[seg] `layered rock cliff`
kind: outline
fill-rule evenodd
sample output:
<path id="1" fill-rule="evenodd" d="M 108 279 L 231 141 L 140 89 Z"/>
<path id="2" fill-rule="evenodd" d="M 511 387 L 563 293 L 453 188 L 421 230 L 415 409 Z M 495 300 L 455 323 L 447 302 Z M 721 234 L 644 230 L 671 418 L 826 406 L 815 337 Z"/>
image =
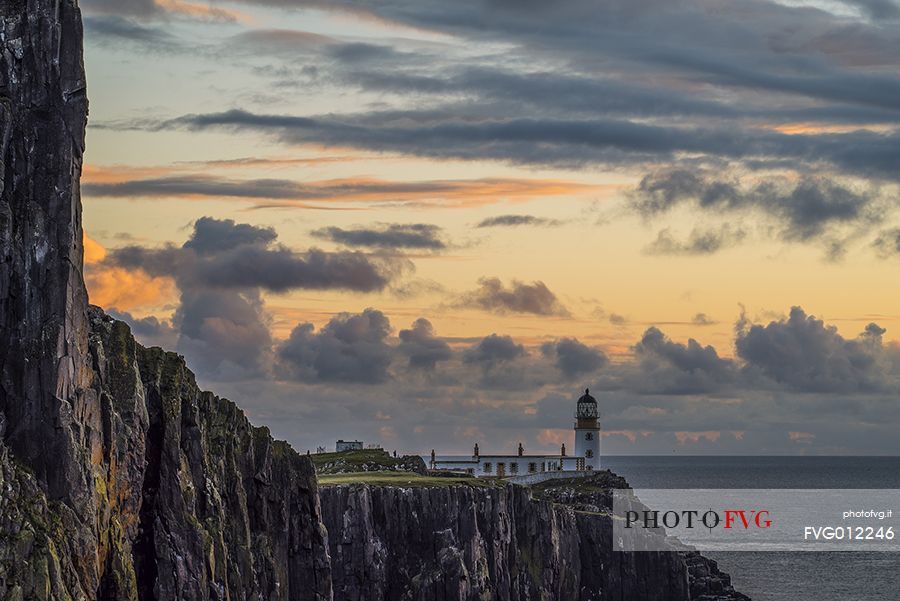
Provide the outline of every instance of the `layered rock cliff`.
<path id="1" fill-rule="evenodd" d="M 355 484 L 322 487 L 323 515 L 329 534 L 335 597 L 349 601 L 428 600 L 575 600 L 670 601 L 691 599 L 685 565 L 675 553 L 612 553 L 611 521 L 543 501 L 533 500 L 527 488 L 513 485 L 498 488 L 450 487 L 373 487 Z"/>
<path id="2" fill-rule="evenodd" d="M 531 500 L 526 489 L 514 487 L 337 487 L 319 494 L 312 462 L 250 423 L 233 403 L 200 390 L 181 356 L 137 345 L 127 326 L 88 306 L 81 268 L 83 252 L 79 187 L 87 113 L 80 13 L 76 0 L 0 0 L 0 274 L 0 600 L 188 600 L 463 599 L 692 599 L 687 563 L 677 554 L 611 554 L 608 550 L 609 522 L 544 500 Z"/>
<path id="3" fill-rule="evenodd" d="M 87 112 L 80 14 L 76 0 L 1 0 L 0 9 L 0 139 L 4 164 L 0 181 L 0 559 L 0 599 L 331 599 L 329 565 L 312 464 L 285 444 L 274 442 L 265 429 L 253 428 L 233 403 L 200 391 L 180 356 L 138 346 L 126 326 L 88 308 L 82 273 L 83 251 L 79 186 Z"/>
<path id="4" fill-rule="evenodd" d="M 612 518 L 606 513 L 583 511 L 572 505 L 540 498 L 527 487 L 512 485 L 492 487 L 454 486 L 420 486 L 392 487 L 346 484 L 320 487 L 324 520 L 328 530 L 335 598 L 350 601 L 431 600 L 512 601 L 520 600 L 615 601 L 738 601 L 748 599 L 732 589 L 728 576 L 719 572 L 715 563 L 695 553 L 652 552 L 622 553 L 613 551 Z"/>

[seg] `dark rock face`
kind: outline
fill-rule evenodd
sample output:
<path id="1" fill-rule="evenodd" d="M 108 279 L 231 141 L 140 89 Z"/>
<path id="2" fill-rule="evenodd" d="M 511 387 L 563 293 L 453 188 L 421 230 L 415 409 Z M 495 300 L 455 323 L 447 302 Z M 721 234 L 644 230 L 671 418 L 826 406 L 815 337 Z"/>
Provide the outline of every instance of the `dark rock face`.
<path id="1" fill-rule="evenodd" d="M 532 499 L 528 488 L 510 485 L 504 488 L 444 487 L 373 487 L 355 484 L 323 487 L 320 491 L 323 504 L 323 517 L 328 530 L 335 598 L 349 601 L 430 600 L 566 600 L 677 601 L 691 599 L 687 568 L 676 553 L 613 553 L 611 544 L 612 524 L 607 516 L 578 513 L 568 507 Z"/>
<path id="2" fill-rule="evenodd" d="M 733 590 L 728 575 L 720 572 L 715 563 L 697 553 L 653 552 L 625 553 L 612 551 L 612 518 L 606 514 L 576 510 L 573 506 L 536 498 L 528 488 L 512 485 L 496 488 L 464 486 L 399 488 L 351 484 L 321 487 L 323 518 L 328 530 L 335 598 L 348 601 L 438 600 L 507 601 L 524 600 L 559 601 L 747 601 L 747 597 Z M 624 485 L 620 477 L 603 478 Z"/>
<path id="3" fill-rule="evenodd" d="M 87 343 L 86 295 L 82 279 L 81 205 L 78 194 L 87 110 L 82 54 L 81 18 L 75 1 L 5 1 L 0 6 L 0 147 L 4 159 L 0 182 L 0 431 L 7 447 L 4 475 L 19 485 L 3 492 L 7 507 L 28 508 L 33 524 L 8 524 L 20 536 L 35 536 L 36 544 L 23 549 L 35 566 L 45 564 L 63 578 L 72 597 L 97 588 L 100 576 L 94 559 L 99 551 L 92 464 L 99 458 L 101 426 L 98 401 L 92 389 Z M 44 573 L 22 574 L 22 593 L 50 590 Z M 60 528 L 45 519 L 49 505 L 60 518 Z M 55 546 L 47 539 L 62 530 L 69 535 Z M 36 492 L 46 493 L 46 499 L 36 499 Z M 64 553 L 65 545 L 73 548 L 73 554 Z"/>
<path id="4" fill-rule="evenodd" d="M 63 500 L 81 510 L 91 505 L 88 469 L 92 447 L 96 443 L 97 399 L 91 395 L 87 347 L 86 295 L 82 279 L 81 203 L 78 195 L 87 112 L 80 14 L 75 1 L 3 2 L 0 17 L 0 130 L 4 167 L 0 183 L 0 324 L 0 375 L 2 382 L 0 409 L 5 415 L 5 441 L 44 481 L 52 498 Z M 59 456 L 52 470 L 48 468 L 47 455 Z M 83 450 L 76 458 L 66 451 L 76 446 Z"/>
<path id="5" fill-rule="evenodd" d="M 158 348 L 146 349 L 136 343 L 127 327 L 92 307 L 90 311 L 91 348 L 100 382 L 99 397 L 111 406 L 112 432 L 118 445 L 111 446 L 110 471 L 106 484 L 109 510 L 117 513 L 112 562 L 121 561 L 121 550 L 129 550 L 133 565 L 124 560 L 123 570 L 109 569 L 103 596 L 112 599 L 130 598 L 153 599 L 251 599 L 330 600 L 330 579 L 325 530 L 321 522 L 315 475 L 311 462 L 282 442 L 273 441 L 266 428 L 254 428 L 234 403 L 200 390 L 182 357 Z"/>

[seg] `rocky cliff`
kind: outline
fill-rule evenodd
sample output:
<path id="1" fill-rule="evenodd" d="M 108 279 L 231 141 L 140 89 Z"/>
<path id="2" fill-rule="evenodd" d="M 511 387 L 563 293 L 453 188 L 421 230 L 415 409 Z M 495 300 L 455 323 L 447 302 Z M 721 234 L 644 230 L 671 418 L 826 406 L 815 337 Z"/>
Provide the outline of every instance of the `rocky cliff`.
<path id="1" fill-rule="evenodd" d="M 544 501 L 532 500 L 528 488 L 513 485 L 496 488 L 477 488 L 465 486 L 431 487 L 375 487 L 354 484 L 322 487 L 323 515 L 329 534 L 335 597 L 349 601 L 428 600 L 577 600 L 670 601 L 690 599 L 686 568 L 677 555 L 669 553 L 612 553 L 610 520 L 582 513 Z"/>
<path id="2" fill-rule="evenodd" d="M 80 14 L 76 0 L 0 0 L 0 300 L 0 600 L 159 600 L 490 599 L 691 599 L 688 565 L 678 554 L 609 554 L 609 522 L 549 501 L 529 499 L 528 490 L 511 486 L 480 488 L 462 485 L 416 488 L 359 486 L 328 488 L 320 498 L 312 462 L 250 424 L 235 404 L 200 389 L 180 356 L 136 344 L 127 326 L 88 306 L 81 268 L 83 252 L 79 187 L 87 113 Z"/>
<path id="3" fill-rule="evenodd" d="M 748 599 L 732 589 L 728 576 L 719 572 L 715 563 L 695 553 L 679 554 L 668 552 L 619 553 L 612 550 L 612 518 L 606 513 L 579 510 L 573 505 L 547 500 L 526 487 L 512 485 L 491 487 L 419 485 L 401 487 L 370 486 L 362 483 L 324 486 L 320 489 L 325 524 L 328 529 L 335 598 L 350 601 L 431 600 L 512 601 L 520 600 L 613 601 L 738 601 Z"/>

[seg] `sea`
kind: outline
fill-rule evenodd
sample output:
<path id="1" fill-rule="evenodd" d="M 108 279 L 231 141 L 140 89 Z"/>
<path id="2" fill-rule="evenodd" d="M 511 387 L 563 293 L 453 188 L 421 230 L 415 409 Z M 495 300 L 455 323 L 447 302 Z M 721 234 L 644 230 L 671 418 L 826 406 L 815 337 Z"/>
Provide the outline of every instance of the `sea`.
<path id="1" fill-rule="evenodd" d="M 634 489 L 691 488 L 897 489 L 897 499 L 900 506 L 900 457 L 881 457 L 669 456 L 603 456 L 603 467 L 623 476 Z M 703 552 L 718 563 L 721 569 L 730 574 L 735 588 L 755 601 L 900 601 L 900 553 L 878 552 L 738 552 Z"/>

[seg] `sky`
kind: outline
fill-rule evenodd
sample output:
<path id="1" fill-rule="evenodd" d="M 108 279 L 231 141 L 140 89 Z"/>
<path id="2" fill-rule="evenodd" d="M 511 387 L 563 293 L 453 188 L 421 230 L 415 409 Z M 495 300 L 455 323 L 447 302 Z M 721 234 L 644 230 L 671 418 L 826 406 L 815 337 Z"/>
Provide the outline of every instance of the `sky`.
<path id="1" fill-rule="evenodd" d="M 203 387 L 236 401 L 252 419 L 302 451 L 353 438 L 410 453 L 467 453 L 477 441 L 485 452 L 554 451 L 570 440 L 575 399 L 588 386 L 600 404 L 604 452 L 612 454 L 899 454 L 900 406 L 900 5 L 897 1 L 529 0 L 243 0 L 82 0 L 91 109 L 83 178 L 86 280 L 91 301 L 131 324 L 138 340 L 183 354 Z"/>

